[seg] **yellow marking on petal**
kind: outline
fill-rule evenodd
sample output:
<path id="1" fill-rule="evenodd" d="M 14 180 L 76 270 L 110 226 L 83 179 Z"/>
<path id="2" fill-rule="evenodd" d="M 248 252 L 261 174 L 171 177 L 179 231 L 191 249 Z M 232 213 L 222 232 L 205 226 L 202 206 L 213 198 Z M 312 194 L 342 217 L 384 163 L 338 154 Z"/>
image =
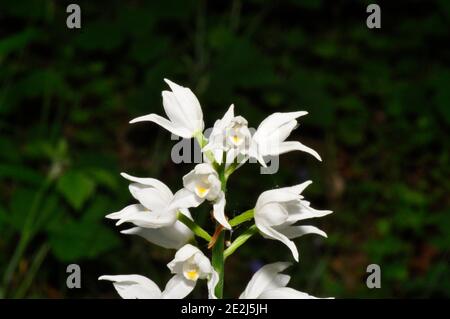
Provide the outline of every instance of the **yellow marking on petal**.
<path id="1" fill-rule="evenodd" d="M 231 137 L 234 143 L 237 144 L 238 143 L 240 139 L 239 136 L 235 135 L 234 135 Z"/>
<path id="2" fill-rule="evenodd" d="M 196 188 L 198 196 L 201 197 L 203 197 L 205 194 L 209 189 L 204 187 L 198 186 Z"/>
<path id="3" fill-rule="evenodd" d="M 196 280 L 198 277 L 198 272 L 195 270 L 189 270 L 191 271 L 187 271 L 186 274 L 187 278 L 191 280 Z"/>

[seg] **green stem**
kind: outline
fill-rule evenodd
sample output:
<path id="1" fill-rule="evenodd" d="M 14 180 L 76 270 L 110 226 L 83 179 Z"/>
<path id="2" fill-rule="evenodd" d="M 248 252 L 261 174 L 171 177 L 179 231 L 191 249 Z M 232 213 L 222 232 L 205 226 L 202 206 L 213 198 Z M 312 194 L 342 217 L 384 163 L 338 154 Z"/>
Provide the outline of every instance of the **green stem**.
<path id="1" fill-rule="evenodd" d="M 23 298 L 28 290 L 35 276 L 41 265 L 48 253 L 50 248 L 48 243 L 44 243 L 40 248 L 36 254 L 32 264 L 28 272 L 26 277 L 19 287 L 14 296 L 14 298 Z"/>
<path id="2" fill-rule="evenodd" d="M 205 137 L 202 132 L 197 132 L 199 133 L 195 133 L 194 136 L 198 143 L 201 149 L 202 149 L 207 145 L 208 141 Z M 214 154 L 210 151 L 203 152 L 209 160 L 210 160 L 214 167 L 215 163 L 216 165 L 215 161 Z"/>
<path id="3" fill-rule="evenodd" d="M 177 218 L 177 219 L 189 228 L 193 233 L 199 237 L 200 237 L 209 242 L 211 241 L 211 237 L 206 231 L 193 221 L 190 219 L 185 215 L 179 212 L 178 211 Z"/>
<path id="4" fill-rule="evenodd" d="M 250 238 L 259 231 L 258 230 L 256 226 L 257 225 L 251 225 L 247 230 L 234 240 L 232 244 L 224 251 L 224 259 L 228 258 L 231 255 L 242 245 Z"/>
<path id="5" fill-rule="evenodd" d="M 250 209 L 241 214 L 236 216 L 228 222 L 233 227 L 238 225 L 242 223 L 252 219 L 254 215 L 254 209 Z"/>
<path id="6" fill-rule="evenodd" d="M 224 241 L 225 235 L 224 237 L 225 232 L 221 231 L 220 235 L 219 235 L 215 244 L 212 250 L 212 265 L 215 270 L 219 276 L 219 280 L 215 288 L 215 294 L 218 299 L 223 299 L 224 275 Z"/>
<path id="7" fill-rule="evenodd" d="M 215 270 L 219 276 L 219 280 L 215 288 L 215 294 L 218 299 L 223 299 L 224 277 L 224 263 L 225 259 L 224 255 L 225 231 L 221 230 L 214 245 L 212 249 L 212 265 Z M 221 188 L 224 193 L 226 192 L 226 187 L 227 179 L 225 175 L 225 165 L 226 167 L 225 158 L 225 153 L 223 153 L 223 158 L 222 165 L 219 166 L 218 171 L 219 178 L 221 182 Z M 220 227 L 218 224 L 215 228 Z"/>
<path id="8" fill-rule="evenodd" d="M 46 192 L 52 183 L 52 179 L 48 175 L 47 177 L 36 194 L 31 205 L 24 224 L 19 242 L 7 266 L 3 277 L 4 293 L 6 295 L 9 283 L 11 282 L 13 274 L 25 251 L 27 247 L 33 236 L 33 232 L 32 228 L 35 222 L 35 216 L 38 212 L 41 202 Z"/>

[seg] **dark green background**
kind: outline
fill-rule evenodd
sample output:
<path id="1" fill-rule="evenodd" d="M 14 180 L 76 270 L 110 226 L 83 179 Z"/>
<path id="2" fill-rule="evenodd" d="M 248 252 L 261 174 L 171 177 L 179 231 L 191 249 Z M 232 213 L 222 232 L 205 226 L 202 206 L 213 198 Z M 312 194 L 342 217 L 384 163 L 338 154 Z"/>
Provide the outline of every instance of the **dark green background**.
<path id="1" fill-rule="evenodd" d="M 130 118 L 154 112 L 163 115 L 160 91 L 166 88 L 164 77 L 191 88 L 200 99 L 208 128 L 234 102 L 237 113 L 247 118 L 251 127 L 256 127 L 263 118 L 276 111 L 308 110 L 291 137 L 316 149 L 322 155 L 323 164 L 303 152 L 294 152 L 282 156 L 280 169 L 275 175 L 260 175 L 258 165 L 245 165 L 230 179 L 227 212 L 230 216 L 253 207 L 259 193 L 270 188 L 292 185 L 311 178 L 314 182 L 304 194 L 317 209 L 332 209 L 335 213 L 314 222 L 329 234 L 328 240 L 312 235 L 297 240 L 301 260 L 288 271 L 293 278 L 289 286 L 319 296 L 354 297 L 450 297 L 449 253 L 450 237 L 449 197 L 450 155 L 449 141 L 450 111 L 450 1 L 381 1 L 382 28 L 378 30 L 366 28 L 366 1 L 203 1 L 168 0 L 153 1 L 77 1 L 82 10 L 82 30 L 69 30 L 66 26 L 66 1 L 1 1 L 0 9 L 0 290 L 2 297 L 116 297 L 112 284 L 96 281 L 100 274 L 143 274 L 163 287 L 170 275 L 165 265 L 174 253 L 157 247 L 138 237 L 126 237 L 104 216 L 133 202 L 119 171 L 162 179 L 174 192 L 182 187 L 181 177 L 192 168 L 193 164 L 173 164 L 169 156 L 173 142 L 169 133 L 153 123 L 128 125 Z M 256 237 L 229 259 L 226 266 L 225 296 L 237 297 L 259 264 L 293 259 L 283 244 Z M 81 264 L 82 289 L 66 289 L 66 266 L 71 263 Z M 365 285 L 367 264 L 380 264 L 382 272 L 382 288 L 370 290 Z M 192 211 L 197 220 L 208 223 L 206 210 Z M 205 296 L 205 288 L 198 286 L 191 297 Z"/>

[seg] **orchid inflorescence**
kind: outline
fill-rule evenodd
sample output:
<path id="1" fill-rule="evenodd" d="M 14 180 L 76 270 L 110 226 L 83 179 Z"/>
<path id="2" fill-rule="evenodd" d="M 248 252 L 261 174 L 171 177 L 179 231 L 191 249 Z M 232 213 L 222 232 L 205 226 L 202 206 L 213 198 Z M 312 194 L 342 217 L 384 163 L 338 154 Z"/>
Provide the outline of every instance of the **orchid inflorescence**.
<path id="1" fill-rule="evenodd" d="M 328 215 L 331 211 L 313 209 L 301 194 L 312 181 L 307 181 L 298 185 L 265 191 L 259 196 L 254 207 L 230 219 L 225 212 L 227 180 L 233 172 L 251 158 L 265 167 L 267 158 L 296 150 L 304 151 L 321 160 L 317 152 L 297 141 L 285 141 L 297 124 L 297 118 L 308 114 L 302 111 L 272 114 L 262 121 L 254 134 L 249 131 L 247 119 L 234 115 L 234 105 L 230 106 L 223 118 L 216 121 L 209 137 L 205 137 L 203 115 L 199 101 L 190 89 L 176 84 L 166 79 L 171 91 L 162 91 L 164 109 L 168 119 L 153 113 L 133 119 L 130 123 L 146 121 L 154 122 L 176 135 L 186 139 L 195 138 L 202 151 L 204 161 L 183 177 L 183 188 L 174 194 L 163 182 L 153 178 L 141 178 L 122 173 L 123 177 L 131 182 L 128 190 L 138 202 L 105 217 L 116 220 L 116 225 L 130 223 L 135 225 L 121 233 L 139 235 L 152 243 L 168 249 L 177 249 L 174 258 L 167 265 L 173 276 L 167 283 L 163 291 L 150 279 L 140 275 L 102 276 L 98 279 L 112 281 L 115 288 L 122 298 L 174 299 L 183 298 L 190 294 L 199 280 L 206 280 L 210 299 L 223 298 L 224 272 L 224 261 L 255 234 L 260 233 L 264 238 L 281 241 L 290 249 L 295 260 L 299 259 L 298 249 L 292 239 L 308 234 L 316 234 L 326 237 L 326 233 L 312 225 L 294 225 L 299 221 Z M 262 267 L 254 274 L 240 298 L 316 298 L 287 286 L 290 276 L 281 273 L 291 264 L 287 262 L 276 262 Z M 212 236 L 196 223 L 189 210 L 205 202 L 212 204 L 212 213 L 216 226 Z M 248 221 L 255 222 L 225 247 L 225 233 Z M 206 241 L 211 252 L 211 260 L 195 245 L 194 235 Z"/>

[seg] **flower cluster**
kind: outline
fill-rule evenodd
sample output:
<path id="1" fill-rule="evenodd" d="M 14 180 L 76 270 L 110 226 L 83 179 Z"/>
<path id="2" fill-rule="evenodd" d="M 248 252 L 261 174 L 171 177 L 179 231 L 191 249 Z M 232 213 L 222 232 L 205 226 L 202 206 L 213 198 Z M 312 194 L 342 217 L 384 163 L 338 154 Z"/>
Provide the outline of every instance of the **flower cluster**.
<path id="1" fill-rule="evenodd" d="M 173 259 L 167 265 L 173 276 L 167 283 L 163 291 L 151 280 L 140 275 L 102 276 L 98 279 L 112 281 L 115 288 L 122 298 L 184 298 L 193 290 L 199 280 L 206 280 L 210 298 L 223 298 L 224 261 L 252 236 L 259 233 L 265 238 L 280 241 L 289 248 L 295 260 L 300 259 L 297 247 L 292 239 L 308 234 L 316 234 L 326 237 L 326 233 L 312 225 L 298 225 L 297 222 L 330 214 L 329 210 L 315 210 L 301 194 L 312 181 L 289 187 L 267 190 L 259 196 L 253 208 L 229 219 L 226 213 L 226 186 L 229 176 L 248 160 L 253 158 L 264 167 L 268 157 L 296 150 L 304 151 L 321 160 L 317 152 L 297 141 L 286 141 L 293 129 L 297 127 L 297 119 L 308 112 L 274 113 L 261 122 L 254 134 L 250 132 L 247 120 L 241 116 L 235 116 L 233 104 L 220 120 L 216 121 L 209 137 L 204 136 L 203 114 L 199 101 L 192 91 L 165 79 L 171 90 L 162 92 L 163 106 L 168 119 L 156 114 L 150 114 L 134 119 L 130 123 L 146 121 L 154 122 L 181 138 L 195 138 L 202 151 L 204 161 L 183 177 L 183 188 L 174 193 L 162 182 L 156 179 L 135 177 L 124 173 L 120 174 L 130 182 L 129 191 L 138 203 L 130 205 L 119 211 L 105 216 L 118 221 L 116 225 L 129 222 L 135 226 L 121 233 L 139 235 L 152 243 L 168 249 L 177 249 Z M 305 293 L 286 287 L 290 279 L 289 275 L 279 274 L 291 264 L 286 262 L 276 262 L 263 267 L 254 274 L 240 298 L 315 298 Z M 212 215 L 216 222 L 215 232 L 212 236 L 195 222 L 189 210 L 198 206 L 207 201 L 212 207 Z M 255 221 L 226 248 L 224 244 L 224 233 L 245 222 Z M 193 245 L 195 236 L 207 241 L 212 256 L 211 260 L 198 248 Z"/>

